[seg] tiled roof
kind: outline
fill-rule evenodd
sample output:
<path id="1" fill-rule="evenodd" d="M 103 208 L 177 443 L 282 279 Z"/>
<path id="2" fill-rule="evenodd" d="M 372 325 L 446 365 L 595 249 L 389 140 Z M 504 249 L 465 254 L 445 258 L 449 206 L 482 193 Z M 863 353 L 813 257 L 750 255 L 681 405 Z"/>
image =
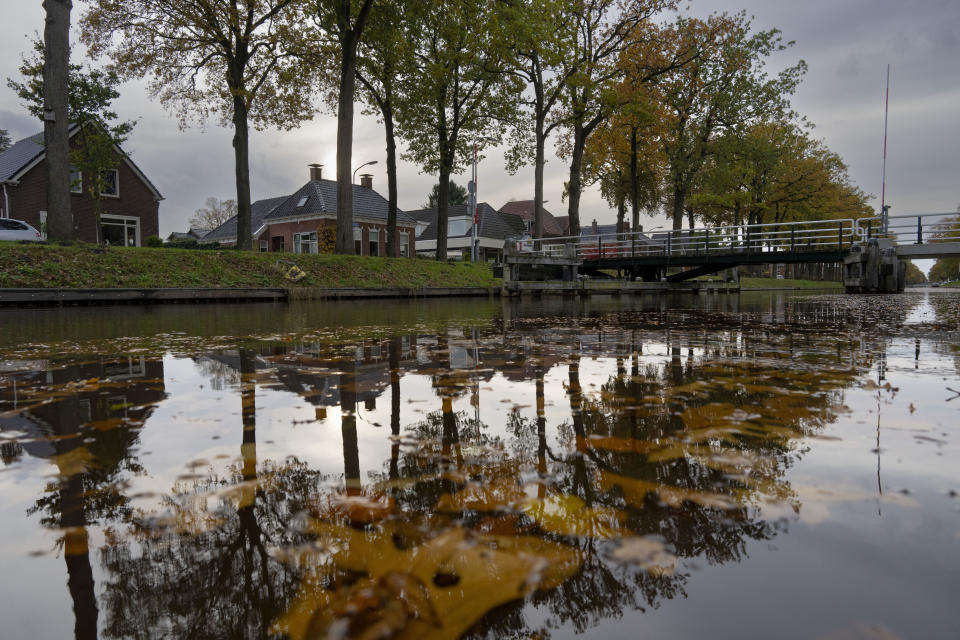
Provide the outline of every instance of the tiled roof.
<path id="1" fill-rule="evenodd" d="M 522 201 L 512 201 L 505 204 L 500 208 L 500 212 L 516 215 L 525 221 L 531 221 L 535 219 L 535 209 L 533 200 L 524 200 Z M 544 235 L 557 237 L 565 234 L 557 220 L 550 212 L 544 209 Z"/>
<path id="2" fill-rule="evenodd" d="M 43 132 L 20 140 L 7 150 L 0 154 L 0 181 L 19 179 L 19 173 L 45 154 L 44 137 Z M 164 199 L 149 179 L 122 149 L 117 146 L 117 152 L 151 192 L 158 201 Z M 80 129 L 79 125 L 71 124 L 69 131 L 69 137 L 73 137 Z"/>
<path id="3" fill-rule="evenodd" d="M 302 218 L 303 217 L 336 215 L 337 206 L 337 182 L 332 180 L 310 180 L 267 215 L 266 223 L 280 219 L 292 217 Z M 388 201 L 372 189 L 359 185 L 353 185 L 353 216 L 386 223 L 388 210 Z M 397 223 L 406 226 L 415 226 L 415 220 L 405 213 L 397 210 Z"/>
<path id="4" fill-rule="evenodd" d="M 44 153 L 43 134 L 41 133 L 21 140 L 2 153 L 0 153 L 0 181 L 10 179 L 23 168 Z"/>
<path id="5" fill-rule="evenodd" d="M 264 219 L 271 211 L 288 198 L 287 196 L 264 199 L 254 202 L 251 207 L 251 232 L 255 232 L 263 225 Z M 233 216 L 219 226 L 203 236 L 202 241 L 207 242 L 223 242 L 236 241 L 237 233 L 237 216 Z"/>
<path id="6" fill-rule="evenodd" d="M 563 236 L 569 236 L 569 216 L 556 216 L 555 220 L 560 229 Z"/>
<path id="7" fill-rule="evenodd" d="M 488 203 L 480 203 L 477 208 L 477 212 L 479 224 L 478 231 L 478 237 L 493 238 L 501 240 L 522 235 L 525 229 L 523 221 L 519 216 L 508 214 L 502 214 L 494 209 Z M 429 221 L 429 225 L 416 240 L 437 240 L 437 209 L 424 209 L 409 213 L 418 220 Z M 451 205 L 448 209 L 448 219 L 460 217 L 470 217 L 472 213 L 467 205 Z M 472 233 L 469 226 L 466 236 Z"/>

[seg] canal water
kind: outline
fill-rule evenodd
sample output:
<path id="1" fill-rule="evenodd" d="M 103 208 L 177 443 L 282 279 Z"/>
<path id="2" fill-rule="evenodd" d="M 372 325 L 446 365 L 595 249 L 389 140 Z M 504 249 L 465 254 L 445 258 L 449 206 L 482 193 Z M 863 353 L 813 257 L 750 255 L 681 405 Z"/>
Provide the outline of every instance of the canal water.
<path id="1" fill-rule="evenodd" d="M 0 310 L 0 610 L 3 638 L 572 638 L 960 638 L 960 295 L 930 290 L 887 296 L 768 292 L 736 296 L 547 298 L 529 301 L 472 300 Z"/>

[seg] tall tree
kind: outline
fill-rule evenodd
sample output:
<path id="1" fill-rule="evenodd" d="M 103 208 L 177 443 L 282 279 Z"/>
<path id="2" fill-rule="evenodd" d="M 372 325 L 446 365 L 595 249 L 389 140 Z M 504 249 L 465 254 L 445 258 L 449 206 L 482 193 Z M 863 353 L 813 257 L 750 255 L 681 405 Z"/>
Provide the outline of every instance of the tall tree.
<path id="1" fill-rule="evenodd" d="M 191 0 L 101 0 L 87 10 L 82 20 L 82 38 L 93 56 L 109 55 L 122 77 L 150 77 L 148 85 L 151 94 L 177 113 L 184 127 L 192 117 L 204 121 L 208 115 L 217 115 L 224 126 L 232 125 L 238 212 L 238 249 L 252 248 L 250 211 L 251 207 L 249 171 L 249 123 L 257 127 L 276 126 L 288 128 L 311 116 L 309 78 L 300 71 L 291 50 L 294 0 Z"/>
<path id="2" fill-rule="evenodd" d="M 120 147 L 126 140 L 135 125 L 135 121 L 122 121 L 111 105 L 119 96 L 119 78 L 113 70 L 87 69 L 78 64 L 68 64 L 68 111 L 70 124 L 77 127 L 74 139 L 78 142 L 69 152 L 70 164 L 79 171 L 87 192 L 94 202 L 98 239 L 100 234 L 99 220 L 102 197 L 108 189 L 109 170 L 118 167 L 123 153 Z M 32 57 L 24 57 L 19 69 L 24 79 L 20 82 L 8 78 L 7 83 L 25 103 L 29 112 L 42 121 L 44 108 L 44 70 L 45 51 L 43 42 L 34 40 Z"/>
<path id="3" fill-rule="evenodd" d="M 560 0 L 527 0 L 513 4 L 510 18 L 513 34 L 513 63 L 508 71 L 519 77 L 531 90 L 517 98 L 527 113 L 518 120 L 518 125 L 513 137 L 513 144 L 507 156 L 507 168 L 512 173 L 529 162 L 532 145 L 534 170 L 534 238 L 543 237 L 544 209 L 544 175 L 546 143 L 553 131 L 563 123 L 556 112 L 568 79 L 576 71 L 578 60 L 570 53 L 569 46 L 577 40 L 572 32 L 576 27 L 576 4 Z"/>
<path id="4" fill-rule="evenodd" d="M 6 150 L 10 147 L 12 143 L 8 130 L 4 129 L 0 129 L 0 153 Z"/>
<path id="5" fill-rule="evenodd" d="M 412 80 L 411 67 L 412 43 L 404 37 L 408 3 L 403 0 L 380 0 L 376 11 L 371 17 L 358 57 L 357 78 L 364 90 L 363 95 L 372 113 L 376 113 L 384 124 L 388 189 L 387 249 L 386 256 L 399 257 L 399 245 L 397 227 L 398 198 L 395 106 L 398 95 L 403 93 L 403 84 Z"/>
<path id="6" fill-rule="evenodd" d="M 208 197 L 205 202 L 205 206 L 197 209 L 187 223 L 193 228 L 211 230 L 219 226 L 237 214 L 237 205 L 236 201 L 231 199 L 221 200 L 215 197 Z"/>
<path id="7" fill-rule="evenodd" d="M 68 74 L 70 48 L 69 41 L 70 15 L 72 7 L 72 0 L 44 0 L 45 18 L 44 39 L 45 51 L 43 71 L 43 105 L 44 139 L 48 172 L 47 187 L 47 220 L 48 236 L 52 239 L 67 239 L 73 236 L 73 220 L 70 205 Z"/>
<path id="8" fill-rule="evenodd" d="M 613 113 L 618 105 L 616 82 L 623 74 L 617 63 L 621 54 L 630 46 L 639 46 L 637 33 L 642 31 L 656 14 L 675 5 L 672 0 L 578 0 L 574 5 L 576 19 L 569 48 L 571 54 L 577 62 L 576 71 L 565 80 L 563 93 L 566 136 L 560 147 L 561 155 L 570 159 L 569 178 L 567 185 L 569 227 L 571 235 L 580 235 L 579 205 L 583 188 L 582 181 L 583 156 L 586 143 L 597 127 Z M 664 68 L 649 72 L 650 78 L 663 72 Z"/>
<path id="9" fill-rule="evenodd" d="M 508 23 L 503 19 L 504 3 L 479 3 L 474 0 L 451 0 L 418 6 L 408 25 L 406 37 L 415 43 L 413 72 L 418 81 L 411 84 L 400 102 L 398 121 L 401 135 L 409 144 L 403 157 L 416 163 L 426 172 L 436 172 L 439 178 L 437 260 L 446 260 L 447 254 L 449 187 L 450 174 L 464 165 L 475 144 L 480 151 L 489 145 L 499 143 L 505 131 L 505 124 L 513 119 L 520 87 L 515 77 L 504 73 L 505 45 L 509 35 L 500 30 Z"/>
<path id="10" fill-rule="evenodd" d="M 674 229 L 681 229 L 688 196 L 699 179 L 707 158 L 713 151 L 713 144 L 718 132 L 746 127 L 765 119 L 785 119 L 789 114 L 789 95 L 793 93 L 806 69 L 803 60 L 769 79 L 764 69 L 767 57 L 793 44 L 782 40 L 779 30 L 752 32 L 750 22 L 742 12 L 734 15 L 716 14 L 705 19 L 681 18 L 676 23 L 673 36 L 667 40 L 679 48 L 698 52 L 693 60 L 659 77 L 654 86 L 669 116 L 666 130 L 661 139 L 669 165 L 669 195 Z"/>
<path id="11" fill-rule="evenodd" d="M 311 9 L 323 38 L 334 41 L 334 48 L 322 48 L 333 53 L 333 59 L 339 62 L 339 71 L 337 81 L 337 226 L 335 252 L 341 254 L 352 254 L 354 250 L 353 228 L 352 167 L 353 122 L 358 48 L 368 19 L 374 6 L 374 0 L 313 0 Z M 308 55 L 308 59 L 314 59 L 314 55 Z"/>

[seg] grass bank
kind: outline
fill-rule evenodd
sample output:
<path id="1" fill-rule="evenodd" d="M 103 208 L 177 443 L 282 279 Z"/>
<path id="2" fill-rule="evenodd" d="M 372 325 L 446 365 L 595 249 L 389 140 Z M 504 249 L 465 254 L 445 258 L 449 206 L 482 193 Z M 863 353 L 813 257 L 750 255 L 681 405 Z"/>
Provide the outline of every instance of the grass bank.
<path id="1" fill-rule="evenodd" d="M 400 258 L 396 259 L 332 255 L 311 255 L 244 252 L 232 250 L 194 250 L 159 248 L 128 248 L 112 247 L 102 251 L 93 246 L 62 246 L 0 242 L 0 288 L 283 288 L 306 287 L 333 288 L 373 288 L 482 287 L 499 286 L 500 280 L 493 278 L 490 265 L 482 263 L 443 263 L 430 260 Z M 286 274 L 294 264 L 306 274 L 295 283 L 286 278 Z"/>

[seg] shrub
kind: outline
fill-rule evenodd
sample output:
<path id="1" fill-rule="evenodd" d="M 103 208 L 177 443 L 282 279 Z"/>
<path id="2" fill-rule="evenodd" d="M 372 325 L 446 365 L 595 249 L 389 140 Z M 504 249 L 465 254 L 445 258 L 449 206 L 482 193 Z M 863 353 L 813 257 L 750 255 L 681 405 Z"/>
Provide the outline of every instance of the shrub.
<path id="1" fill-rule="evenodd" d="M 146 247 L 158 248 L 163 246 L 163 242 L 160 237 L 153 235 L 146 237 Z"/>

